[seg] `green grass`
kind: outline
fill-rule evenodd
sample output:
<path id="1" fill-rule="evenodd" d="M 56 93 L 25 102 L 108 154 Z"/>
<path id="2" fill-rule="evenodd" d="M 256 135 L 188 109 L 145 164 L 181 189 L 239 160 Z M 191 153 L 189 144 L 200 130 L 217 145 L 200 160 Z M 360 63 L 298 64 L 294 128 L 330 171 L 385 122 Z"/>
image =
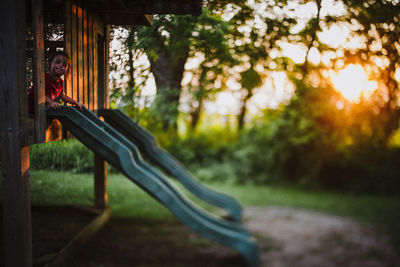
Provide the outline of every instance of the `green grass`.
<path id="1" fill-rule="evenodd" d="M 267 206 L 272 205 L 279 205 L 312 210 L 348 217 L 380 225 L 382 229 L 388 231 L 400 248 L 400 198 L 393 196 L 378 196 L 356 195 L 316 191 L 308 191 L 296 188 L 277 186 L 262 186 L 223 184 L 210 184 L 210 187 L 234 197 L 243 205 Z M 70 172 L 37 171 L 31 170 L 31 196 L 33 205 L 59 205 L 72 204 L 93 205 L 93 174 L 77 174 Z M 168 210 L 123 176 L 119 174 L 109 174 L 108 183 L 109 205 L 113 208 L 113 217 L 136 217 L 169 220 L 175 218 Z M 196 203 L 209 210 L 216 211 L 216 209 L 201 202 Z M 195 199 L 192 195 L 188 194 L 190 199 Z M 180 186 L 185 194 L 189 193 Z"/>
<path id="2" fill-rule="evenodd" d="M 265 206 L 272 205 L 279 205 L 314 210 L 343 216 L 352 217 L 356 219 L 374 222 L 378 222 L 383 217 L 399 216 L 400 198 L 391 196 L 379 196 L 357 195 L 338 193 L 306 190 L 292 187 L 273 186 L 233 185 L 215 184 L 214 186 L 218 191 L 227 193 L 233 196 L 245 205 Z"/>
<path id="3" fill-rule="evenodd" d="M 378 222 L 385 218 L 400 216 L 400 198 L 392 196 L 378 196 L 356 195 L 316 191 L 309 191 L 301 189 L 288 187 L 221 184 L 209 184 L 210 187 L 234 197 L 243 205 L 253 205 L 257 206 L 280 205 L 314 210 L 374 222 Z M 78 204 L 91 205 L 93 201 L 93 174 L 77 174 L 70 172 L 32 171 L 31 173 L 31 187 L 32 203 L 40 205 L 45 204 Z M 134 216 L 145 216 L 156 217 L 165 216 L 170 213 L 146 193 L 120 174 L 109 174 L 108 179 L 109 204 L 113 207 L 113 213 L 117 216 L 127 217 Z M 197 203 L 207 209 L 212 209 L 209 205 L 199 202 Z M 196 200 L 193 196 L 189 194 L 189 199 Z M 180 185 L 181 190 L 188 194 Z"/>
<path id="4" fill-rule="evenodd" d="M 93 174 L 77 174 L 70 172 L 54 172 L 40 170 L 42 171 L 31 171 L 31 197 L 33 205 L 59 205 L 63 204 L 80 205 L 93 205 L 94 197 L 94 183 Z M 121 175 L 112 174 L 108 176 L 107 186 L 108 196 L 108 203 L 113 208 L 113 217 L 131 217 L 172 219 L 173 217 L 169 211 L 137 186 Z"/>

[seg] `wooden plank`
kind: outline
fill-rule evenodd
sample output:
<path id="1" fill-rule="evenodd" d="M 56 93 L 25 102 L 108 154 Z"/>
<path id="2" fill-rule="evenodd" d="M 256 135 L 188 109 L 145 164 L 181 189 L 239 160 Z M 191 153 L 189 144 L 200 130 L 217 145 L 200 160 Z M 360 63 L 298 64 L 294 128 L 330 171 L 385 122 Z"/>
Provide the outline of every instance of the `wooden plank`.
<path id="1" fill-rule="evenodd" d="M 104 88 L 105 108 L 109 108 L 109 99 L 108 94 L 109 96 L 109 90 L 108 86 L 109 82 L 109 63 L 108 65 L 109 59 L 109 52 L 110 34 L 111 30 L 110 25 L 107 25 L 105 31 L 105 78 L 104 76 L 105 83 Z"/>
<path id="2" fill-rule="evenodd" d="M 79 248 L 83 246 L 96 232 L 100 230 L 103 225 L 108 221 L 111 216 L 111 208 L 107 207 L 104 212 L 99 215 L 76 236 L 69 242 L 65 248 L 64 248 L 58 253 L 56 258 L 50 263 L 44 266 L 49 267 L 55 267 L 62 266 L 63 262 L 73 254 L 77 252 Z"/>
<path id="3" fill-rule="evenodd" d="M 77 95 L 78 97 L 78 62 L 77 43 L 78 45 L 77 36 L 77 7 L 75 3 L 73 1 L 72 6 L 72 15 L 71 20 L 72 18 L 71 25 L 71 38 L 72 36 L 71 43 L 71 82 L 72 94 L 69 96 L 78 101 Z"/>
<path id="4" fill-rule="evenodd" d="M 96 154 L 95 153 L 94 160 L 94 186 L 95 190 L 94 194 L 95 200 L 95 208 L 102 209 L 106 207 L 108 199 L 107 188 L 107 167 L 106 163 L 101 157 Z"/>
<path id="5" fill-rule="evenodd" d="M 17 64 L 18 69 L 17 73 L 18 77 L 18 88 L 15 89 L 18 90 L 19 124 L 20 140 L 21 145 L 26 145 L 35 140 L 33 136 L 29 134 L 35 133 L 29 128 L 28 107 L 28 102 L 26 82 L 26 71 L 27 67 L 26 54 L 26 44 L 25 42 L 20 45 L 20 49 L 17 49 L 17 57 L 19 61 L 18 66 Z M 25 31 L 25 20 L 18 19 L 19 23 L 17 21 L 17 31 Z"/>
<path id="6" fill-rule="evenodd" d="M 87 12 L 86 8 L 85 6 L 82 10 L 82 18 L 83 24 L 82 22 L 83 28 L 82 27 L 83 47 L 83 60 L 83 85 L 81 89 L 82 91 L 83 89 L 84 101 L 83 103 L 87 108 L 89 103 L 88 94 L 88 76 L 89 72 L 88 61 L 88 31 Z"/>
<path id="7" fill-rule="evenodd" d="M 94 23 L 93 42 L 93 67 L 94 77 L 93 81 L 94 95 L 94 110 L 97 110 L 98 108 L 98 84 L 98 43 L 97 32 L 95 32 L 95 25 Z"/>
<path id="8" fill-rule="evenodd" d="M 145 15 L 146 20 L 148 21 L 149 25 L 152 25 L 153 15 L 149 14 L 150 15 Z"/>
<path id="9" fill-rule="evenodd" d="M 33 71 L 34 95 L 35 111 L 35 119 L 34 123 L 35 127 L 35 135 L 36 143 L 41 143 L 45 141 L 46 122 L 45 109 L 45 67 L 44 63 L 45 59 L 44 52 L 44 33 L 43 10 L 43 0 L 32 0 L 32 6 L 35 7 L 32 11 L 32 15 L 33 21 L 32 20 L 34 38 L 34 42 Z"/>
<path id="10" fill-rule="evenodd" d="M 4 266 L 32 266 L 32 242 L 29 185 L 29 146 L 21 147 L 19 120 L 19 93 L 26 90 L 25 80 L 25 76 L 20 72 L 21 68 L 26 68 L 24 55 L 25 51 L 25 0 L 1 0 L 0 6 L 0 123 L 2 170 L 3 210 Z"/>
<path id="11" fill-rule="evenodd" d="M 78 54 L 77 52 L 78 58 L 77 57 L 78 66 L 78 70 L 77 68 L 78 76 L 78 83 L 77 87 L 78 93 L 77 100 L 82 103 L 84 103 L 83 84 L 83 75 L 84 71 L 83 56 L 83 20 L 82 7 L 78 6 L 77 7 L 77 39 L 78 41 L 77 46 Z"/>
<path id="12" fill-rule="evenodd" d="M 90 10 L 88 13 L 88 88 L 88 93 L 89 91 L 88 97 L 89 101 L 88 102 L 88 109 L 93 111 L 94 107 L 94 96 L 93 79 L 94 77 L 93 72 L 94 74 L 93 62 L 93 14 Z"/>
<path id="13" fill-rule="evenodd" d="M 93 43 L 94 52 L 93 56 L 94 64 L 93 68 L 94 70 L 94 77 L 93 81 L 94 93 L 94 109 L 96 110 L 102 107 L 99 104 L 101 100 L 101 96 L 99 94 L 99 78 L 100 80 L 99 73 L 99 56 L 100 58 L 99 51 L 99 41 L 102 37 L 104 35 L 102 22 L 101 21 L 97 16 L 98 15 L 94 14 L 93 19 L 93 39 L 94 45 Z"/>
<path id="14" fill-rule="evenodd" d="M 72 5 L 71 0 L 66 0 L 64 3 L 64 15 L 65 17 L 64 22 L 65 20 L 64 27 L 64 50 L 70 56 L 71 60 L 72 60 L 72 28 Z M 72 78 L 71 71 L 72 69 L 70 65 L 69 76 L 68 74 L 65 78 L 64 76 L 65 88 L 65 93 L 69 96 L 73 95 L 72 94 Z M 72 66 L 72 61 L 71 63 Z"/>
<path id="15" fill-rule="evenodd" d="M 105 65 L 105 54 L 104 56 L 105 50 L 104 37 L 98 34 L 97 37 L 97 51 L 98 55 L 97 60 L 97 65 L 98 85 L 97 83 L 98 89 L 97 87 L 98 93 L 98 109 L 106 107 L 105 103 Z"/>

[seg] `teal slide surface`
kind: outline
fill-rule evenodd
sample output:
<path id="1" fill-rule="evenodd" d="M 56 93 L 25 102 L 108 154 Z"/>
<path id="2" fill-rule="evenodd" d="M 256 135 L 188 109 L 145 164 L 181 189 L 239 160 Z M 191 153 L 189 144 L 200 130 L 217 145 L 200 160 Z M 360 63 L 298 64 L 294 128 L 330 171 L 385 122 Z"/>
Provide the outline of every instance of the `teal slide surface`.
<path id="1" fill-rule="evenodd" d="M 47 110 L 47 117 L 58 119 L 63 125 L 67 129 L 80 141 L 124 174 L 129 179 L 144 190 L 167 208 L 180 220 L 197 233 L 209 239 L 232 248 L 241 253 L 249 266 L 258 266 L 259 253 L 257 245 L 249 233 L 240 223 L 221 219 L 213 215 L 202 209 L 184 197 L 182 193 L 174 187 L 162 173 L 145 162 L 141 157 L 136 146 L 126 138 L 107 124 L 100 120 L 96 115 L 85 109 L 81 112 L 71 107 L 62 106 L 59 110 Z"/>
<path id="2" fill-rule="evenodd" d="M 216 192 L 200 183 L 189 173 L 185 167 L 166 151 L 159 146 L 154 136 L 135 122 L 129 117 L 119 110 L 105 109 L 100 109 L 98 115 L 103 117 L 111 126 L 122 134 L 133 143 L 135 143 L 143 154 L 147 156 L 154 164 L 156 164 L 173 177 L 177 179 L 183 186 L 200 199 L 211 204 L 222 208 L 228 212 L 230 218 L 236 221 L 240 222 L 242 218 L 242 212 L 241 207 L 235 199 L 229 196 Z"/>

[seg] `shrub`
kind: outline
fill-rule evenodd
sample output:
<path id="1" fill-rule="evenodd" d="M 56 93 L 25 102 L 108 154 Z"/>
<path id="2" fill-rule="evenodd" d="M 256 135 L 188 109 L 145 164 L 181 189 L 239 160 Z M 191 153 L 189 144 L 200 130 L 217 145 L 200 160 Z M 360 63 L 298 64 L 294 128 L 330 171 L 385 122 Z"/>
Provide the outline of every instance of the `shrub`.
<path id="1" fill-rule="evenodd" d="M 46 144 L 31 145 L 30 150 L 31 167 L 34 169 L 57 170 L 64 171 L 87 172 L 93 171 L 93 166 L 94 162 L 93 157 L 93 152 L 91 151 L 76 139 L 69 139 L 60 141 L 45 143 Z"/>
<path id="2" fill-rule="evenodd" d="M 211 129 L 207 132 L 204 132 L 191 135 L 185 138 L 179 139 L 169 145 L 166 149 L 174 156 L 186 166 L 207 166 L 211 164 L 220 163 L 225 161 L 229 157 L 232 144 L 236 142 L 236 134 L 230 132 L 228 131 Z"/>

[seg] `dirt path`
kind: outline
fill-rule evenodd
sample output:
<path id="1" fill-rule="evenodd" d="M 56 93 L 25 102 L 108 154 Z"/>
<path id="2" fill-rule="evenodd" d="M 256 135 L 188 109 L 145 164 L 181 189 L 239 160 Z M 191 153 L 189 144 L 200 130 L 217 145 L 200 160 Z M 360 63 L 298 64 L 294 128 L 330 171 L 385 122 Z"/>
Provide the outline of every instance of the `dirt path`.
<path id="1" fill-rule="evenodd" d="M 245 224 L 254 234 L 258 240 L 261 248 L 261 266 L 278 267 L 317 267 L 344 266 L 365 267 L 400 266 L 400 260 L 393 250 L 386 237 L 376 231 L 373 226 L 353 221 L 345 218 L 314 212 L 283 207 L 261 207 L 246 207 L 245 212 Z"/>
<path id="2" fill-rule="evenodd" d="M 400 256 L 396 255 L 387 238 L 372 226 L 341 217 L 303 210 L 273 206 L 271 207 L 246 207 L 244 213 L 244 224 L 255 236 L 260 246 L 261 267 L 349 267 L 400 267 Z M 245 267 L 245 263 L 239 253 L 227 247 L 219 245 L 197 235 L 177 220 L 123 219 L 113 218 L 92 239 L 65 263 L 64 267 L 138 267 L 165 267 Z M 73 209 L 53 207 L 46 207 L 32 210 L 34 259 L 38 259 L 46 255 L 58 252 L 91 218 L 87 213 Z M 0 266 L 3 261 L 0 253 Z"/>

